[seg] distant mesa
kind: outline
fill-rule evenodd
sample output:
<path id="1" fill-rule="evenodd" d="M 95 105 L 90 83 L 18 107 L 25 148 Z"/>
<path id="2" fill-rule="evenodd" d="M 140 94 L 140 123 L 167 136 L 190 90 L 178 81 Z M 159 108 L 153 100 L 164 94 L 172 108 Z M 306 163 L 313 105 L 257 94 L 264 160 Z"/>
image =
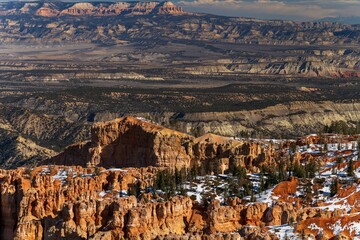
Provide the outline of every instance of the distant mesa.
<path id="1" fill-rule="evenodd" d="M 55 17 L 67 15 L 78 16 L 106 16 L 129 15 L 149 15 L 153 14 L 184 15 L 189 13 L 184 12 L 182 8 L 169 1 L 161 2 L 153 1 L 155 2 L 120 2 L 112 3 L 106 2 L 102 3 L 100 2 L 92 3 L 88 2 L 68 3 L 63 2 L 45 3 L 24 3 L 20 2 L 16 3 L 0 3 L 0 15 L 10 15 L 27 14 L 48 17 Z"/>

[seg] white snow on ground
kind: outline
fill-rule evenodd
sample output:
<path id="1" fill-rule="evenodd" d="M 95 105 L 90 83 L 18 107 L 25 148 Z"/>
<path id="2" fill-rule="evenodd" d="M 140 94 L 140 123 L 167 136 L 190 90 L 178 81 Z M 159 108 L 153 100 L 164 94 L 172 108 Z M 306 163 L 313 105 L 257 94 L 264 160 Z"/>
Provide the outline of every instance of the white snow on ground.
<path id="1" fill-rule="evenodd" d="M 269 227 L 270 230 L 269 231 L 277 235 L 277 237 L 281 240 L 291 239 L 292 240 L 300 240 L 301 238 L 298 234 L 294 233 L 294 227 L 288 224 L 284 224 L 286 225 L 274 226 Z"/>
<path id="2" fill-rule="evenodd" d="M 93 173 L 89 174 L 80 172 L 76 172 L 75 170 L 70 167 L 66 168 L 59 168 L 56 174 L 57 175 L 52 176 L 52 179 L 53 181 L 57 179 L 61 180 L 63 183 L 68 176 L 68 175 L 72 173 L 71 177 L 84 177 L 82 178 L 90 177 L 94 177 L 94 175 Z M 39 174 L 42 175 L 50 175 L 52 171 L 51 167 L 43 167 L 40 172 Z"/>
<path id="3" fill-rule="evenodd" d="M 126 196 L 128 196 L 128 192 L 126 190 L 122 190 L 120 191 L 116 190 L 112 191 L 108 190 L 106 191 L 102 191 L 99 193 L 99 197 L 102 198 L 103 198 L 107 195 L 106 194 L 112 193 L 111 197 L 115 197 L 118 198 Z"/>
<path id="4" fill-rule="evenodd" d="M 105 196 L 107 193 L 106 191 L 101 191 L 99 194 L 99 195 L 101 198 Z"/>
<path id="5" fill-rule="evenodd" d="M 194 184 L 185 185 L 186 190 L 187 189 L 191 189 L 186 194 L 191 197 L 192 196 L 196 196 L 196 201 L 200 203 L 202 200 L 202 194 L 204 190 L 204 184 L 202 183 L 192 183 Z"/>
<path id="6" fill-rule="evenodd" d="M 274 188 L 272 188 L 270 189 L 265 191 L 260 194 L 260 197 L 257 197 L 257 202 L 261 202 L 269 204 L 267 205 L 269 206 L 273 205 L 274 200 L 276 200 L 280 197 L 274 196 L 272 196 L 272 192 Z M 257 194 L 256 196 L 258 196 Z"/>
<path id="7" fill-rule="evenodd" d="M 312 230 L 318 230 L 318 234 L 322 234 L 323 232 L 323 228 L 322 228 L 318 226 L 314 223 L 311 224 L 307 227 Z"/>
<path id="8" fill-rule="evenodd" d="M 94 177 L 94 174 L 82 174 L 81 176 L 85 178 L 86 177 Z"/>
<path id="9" fill-rule="evenodd" d="M 65 183 L 68 176 L 69 175 L 71 174 L 72 177 L 76 176 L 77 173 L 72 171 L 74 170 L 70 168 L 68 169 L 60 168 L 57 173 L 56 175 L 52 176 L 53 181 L 57 180 L 57 179 L 61 181 L 63 183 Z"/>
<path id="10" fill-rule="evenodd" d="M 111 168 L 107 169 L 100 172 L 113 171 L 117 171 L 126 172 L 128 171 L 121 168 Z"/>
<path id="11" fill-rule="evenodd" d="M 43 167 L 40 173 L 42 175 L 46 175 L 50 173 L 50 169 L 48 167 L 44 167 L 44 169 Z"/>
<path id="12" fill-rule="evenodd" d="M 329 176 L 333 173 L 332 169 L 328 169 L 328 170 L 321 172 L 321 174 L 319 174 L 323 177 L 327 177 Z"/>
<path id="13" fill-rule="evenodd" d="M 332 224 L 334 225 L 329 228 L 333 230 L 333 234 L 336 236 L 338 236 L 343 230 L 341 223 L 341 222 L 339 219 L 336 223 L 335 221 L 335 224 Z"/>
<path id="14" fill-rule="evenodd" d="M 352 208 L 350 204 L 348 203 L 347 198 L 355 193 L 351 193 L 350 195 L 344 198 L 330 198 L 330 200 L 325 201 L 326 206 L 317 207 L 315 208 L 322 209 L 326 209 L 330 211 L 334 211 L 336 209 L 343 209 L 347 211 L 345 212 L 349 212 L 351 209 Z"/>
<path id="15" fill-rule="evenodd" d="M 143 117 L 137 117 L 135 118 L 141 121 L 150 123 L 154 123 L 154 122 L 150 120 Z"/>
<path id="16" fill-rule="evenodd" d="M 346 227 L 348 229 L 349 229 L 350 233 L 353 233 L 356 237 L 357 235 L 357 238 L 355 238 L 353 239 L 359 239 L 360 235 L 360 222 L 353 222 L 349 223 Z"/>
<path id="17" fill-rule="evenodd" d="M 200 176 L 196 177 L 196 179 L 191 182 L 186 182 L 183 186 L 188 196 L 195 196 L 196 201 L 200 202 L 202 201 L 204 196 L 219 200 L 222 204 L 224 201 L 224 197 L 227 193 L 227 179 L 231 176 L 222 174 L 217 176 L 212 175 Z"/>
<path id="18" fill-rule="evenodd" d="M 357 168 L 354 172 L 354 173 L 356 177 L 356 178 L 360 178 L 360 168 Z"/>

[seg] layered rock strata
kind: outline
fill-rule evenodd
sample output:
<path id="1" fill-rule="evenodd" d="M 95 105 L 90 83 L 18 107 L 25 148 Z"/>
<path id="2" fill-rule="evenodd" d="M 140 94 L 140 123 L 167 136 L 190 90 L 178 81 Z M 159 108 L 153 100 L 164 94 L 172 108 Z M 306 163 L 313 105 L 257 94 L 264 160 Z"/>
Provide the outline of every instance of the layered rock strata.
<path id="1" fill-rule="evenodd" d="M 70 146 L 62 153 L 46 161 L 45 163 L 65 165 L 95 166 L 112 167 L 145 167 L 149 166 L 166 167 L 173 170 L 185 168 L 188 169 L 195 165 L 204 165 L 222 173 L 233 166 L 242 166 L 251 169 L 256 169 L 262 164 L 272 162 L 274 153 L 270 148 L 266 148 L 255 142 L 249 142 L 245 143 L 241 141 L 229 138 L 217 136 L 212 134 L 207 134 L 196 139 L 189 135 L 159 126 L 149 122 L 130 117 L 126 117 L 103 123 L 98 123 L 93 126 L 91 132 L 91 140 L 92 141 Z"/>

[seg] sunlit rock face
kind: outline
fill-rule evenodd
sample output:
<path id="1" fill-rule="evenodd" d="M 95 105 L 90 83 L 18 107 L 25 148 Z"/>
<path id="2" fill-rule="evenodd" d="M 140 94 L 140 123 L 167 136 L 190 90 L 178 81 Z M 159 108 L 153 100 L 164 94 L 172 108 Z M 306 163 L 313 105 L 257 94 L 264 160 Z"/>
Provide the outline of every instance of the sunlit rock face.
<path id="1" fill-rule="evenodd" d="M 101 3 L 102 2 L 92 3 L 88 2 L 70 3 L 59 2 L 50 3 L 46 2 L 24 3 L 4 3 L 0 5 L 0 15 L 8 15 L 23 14 L 40 16 L 45 17 L 74 16 L 99 16 L 99 17 L 123 15 L 145 15 L 154 14 L 177 15 L 182 15 L 187 14 L 183 9 L 168 1 L 164 2 L 121 2 L 111 3 L 107 2 Z"/>

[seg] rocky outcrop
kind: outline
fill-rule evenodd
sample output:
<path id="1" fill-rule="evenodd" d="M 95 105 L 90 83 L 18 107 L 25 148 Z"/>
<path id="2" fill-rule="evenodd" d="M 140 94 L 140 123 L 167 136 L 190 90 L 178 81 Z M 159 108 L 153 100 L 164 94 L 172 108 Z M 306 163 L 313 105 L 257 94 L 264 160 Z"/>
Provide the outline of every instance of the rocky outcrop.
<path id="1" fill-rule="evenodd" d="M 149 122 L 142 121 L 132 117 L 126 117 L 107 122 L 95 124 L 92 128 L 91 135 L 91 142 L 71 146 L 62 153 L 49 161 L 50 163 L 67 164 L 75 164 L 85 166 L 97 166 L 134 167 L 157 166 L 167 167 L 174 169 L 189 168 L 191 164 L 190 149 L 188 143 L 192 140 L 191 136 L 162 127 Z"/>
<path id="2" fill-rule="evenodd" d="M 230 206 L 221 206 L 217 200 L 206 209 L 194 204 L 189 197 L 174 197 L 167 201 L 139 201 L 133 196 L 123 197 L 119 194 L 130 186 L 130 182 L 140 181 L 144 184 L 144 188 L 153 184 L 147 181 L 157 170 L 153 168 L 113 170 L 102 170 L 98 172 L 90 168 L 51 166 L 43 166 L 32 170 L 26 169 L 21 169 L 0 172 L 0 215 L 0 238 L 5 239 L 12 239 L 23 240 L 72 238 L 73 239 L 117 239 L 123 237 L 130 239 L 154 239 L 159 236 L 166 240 L 170 236 L 185 236 L 190 233 L 203 235 L 202 231 L 207 231 L 212 236 L 218 236 L 214 239 L 223 239 L 223 235 L 235 239 L 237 229 L 244 225 L 249 224 L 257 226 L 261 223 L 267 204 L 257 204 L 246 206 L 236 198 Z"/>
<path id="3" fill-rule="evenodd" d="M 303 236 L 314 236 L 329 239 L 342 236 L 352 239 L 358 230 L 354 224 L 360 221 L 359 209 L 357 208 L 359 195 L 357 183 L 339 189 L 338 195 L 326 204 L 320 201 L 309 205 L 301 194 L 304 190 L 301 185 L 306 181 L 293 178 L 281 182 L 262 196 L 266 202 L 249 202 L 244 199 L 228 197 L 224 203 L 214 199 L 207 205 L 200 204 L 186 196 L 173 196 L 166 200 L 153 193 L 147 191 L 153 184 L 154 177 L 160 169 L 152 167 L 145 168 L 110 169 L 55 166 L 42 166 L 34 169 L 28 168 L 20 168 L 16 170 L 0 170 L 0 238 L 21 240 L 60 239 L 145 239 L 237 239 L 241 236 L 245 239 L 277 239 L 273 231 L 274 227 L 287 226 Z M 135 183 L 141 190 L 137 198 L 123 193 L 132 188 Z M 332 209 L 336 204 L 336 210 Z"/>
<path id="4" fill-rule="evenodd" d="M 189 135 L 159 126 L 150 122 L 131 117 L 125 117 L 107 122 L 94 124 L 91 131 L 91 141 L 70 146 L 63 152 L 53 158 L 46 161 L 46 163 L 65 165 L 96 166 L 113 167 L 144 167 L 151 166 L 166 167 L 173 170 L 185 168 L 188 169 L 195 165 L 204 165 L 209 169 L 222 172 L 230 168 L 230 165 L 247 167 L 249 169 L 253 169 L 272 160 L 273 154 L 271 150 L 260 147 L 259 143 L 252 142 L 246 143 L 234 139 L 208 134 L 196 139 Z"/>
<path id="5" fill-rule="evenodd" d="M 0 229 L 1 239 L 24 239 L 57 239 L 71 236 L 75 239 L 87 238 L 97 232 L 101 228 L 119 228 L 119 235 L 124 235 L 123 227 L 127 226 L 124 220 L 128 213 L 127 211 L 137 205 L 136 197 L 119 198 L 119 191 L 125 191 L 136 181 L 141 181 L 146 185 L 151 185 L 146 179 L 151 179 L 154 173 L 153 169 L 129 169 L 125 171 L 113 170 L 95 173 L 93 169 L 53 167 L 41 167 L 30 171 L 23 169 L 8 171 L 1 171 L 0 176 L 1 201 L 0 208 L 1 212 Z M 180 200 L 174 203 L 182 205 Z"/>

